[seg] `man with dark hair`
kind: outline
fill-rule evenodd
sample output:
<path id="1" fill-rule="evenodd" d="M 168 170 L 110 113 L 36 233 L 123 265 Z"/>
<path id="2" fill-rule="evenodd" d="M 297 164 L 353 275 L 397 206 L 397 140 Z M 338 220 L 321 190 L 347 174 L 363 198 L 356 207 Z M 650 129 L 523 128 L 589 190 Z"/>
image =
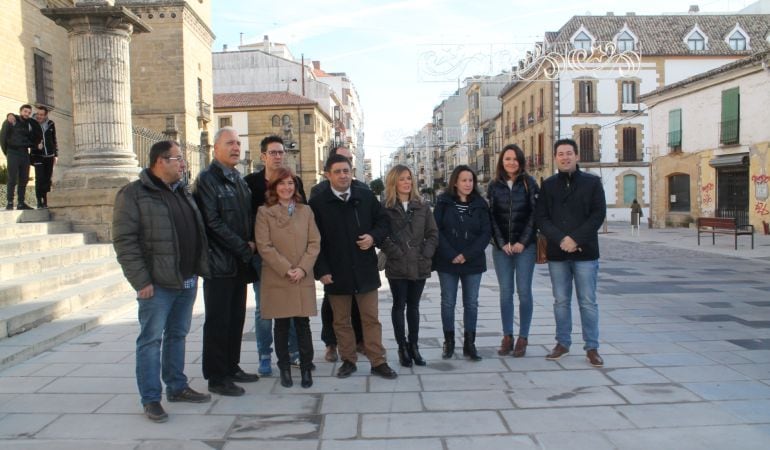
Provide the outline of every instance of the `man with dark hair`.
<path id="1" fill-rule="evenodd" d="M 332 309 L 327 295 L 325 294 L 322 301 L 321 312 L 322 325 L 321 338 L 326 347 L 325 358 L 326 362 L 335 362 L 338 360 L 337 349 L 337 339 L 334 332 L 333 325 L 334 319 Z M 357 351 L 364 353 L 363 336 L 360 313 L 358 309 L 357 302 L 352 302 L 351 318 L 352 324 L 356 339 L 357 347 Z M 311 199 L 326 190 L 330 189 L 330 184 L 328 178 L 314 186 L 311 190 Z M 352 161 L 352 154 L 348 148 L 344 146 L 337 146 L 330 151 L 330 157 L 333 155 L 341 155 Z M 353 178 L 350 185 L 364 189 L 370 189 L 366 184 Z"/>
<path id="2" fill-rule="evenodd" d="M 264 169 L 247 175 L 244 179 L 251 190 L 251 202 L 252 210 L 255 216 L 260 206 L 265 203 L 265 195 L 269 181 L 277 169 L 284 167 L 286 153 L 283 139 L 276 135 L 270 135 L 261 140 L 260 147 L 260 158 L 264 165 Z M 271 363 L 273 336 L 271 319 L 261 319 L 260 281 L 258 280 L 253 283 L 255 298 L 255 334 L 260 363 L 258 370 L 259 375 L 269 376 L 272 372 Z M 289 346 L 293 361 L 298 361 L 299 353 L 293 325 L 290 329 L 290 339 Z M 307 202 L 302 182 L 300 178 L 295 175 L 294 179 L 296 189 L 303 201 Z"/>
<path id="3" fill-rule="evenodd" d="M 255 281 L 256 277 L 252 264 L 256 249 L 254 238 L 255 216 L 251 208 L 251 194 L 246 183 L 235 168 L 241 157 L 240 148 L 241 144 L 237 131 L 231 127 L 223 127 L 216 132 L 214 139 L 214 161 L 200 173 L 194 185 L 193 194 L 202 214 L 209 242 L 210 277 L 204 279 L 205 319 L 203 333 L 202 369 L 210 392 L 228 396 L 242 396 L 246 391 L 234 382 L 254 382 L 259 379 L 258 375 L 244 372 L 240 366 L 241 342 L 246 310 L 247 284 Z"/>
<path id="4" fill-rule="evenodd" d="M 16 188 L 18 196 L 17 210 L 23 210 L 33 209 L 25 202 L 26 187 L 29 179 L 30 159 L 30 152 L 34 149 L 42 149 L 43 134 L 39 124 L 31 118 L 32 114 L 32 105 L 24 104 L 20 108 L 18 117 L 9 113 L 0 130 L 0 146 L 7 159 L 8 176 L 7 181 L 7 210 L 13 210 L 14 191 Z"/>
<path id="5" fill-rule="evenodd" d="M 579 153 L 577 143 L 571 139 L 559 139 L 554 144 L 554 159 L 559 172 L 543 182 L 536 208 L 536 223 L 547 239 L 547 255 L 554 300 L 554 313 L 556 325 L 556 345 L 545 359 L 557 360 L 570 352 L 572 325 L 571 309 L 572 287 L 574 282 L 581 319 L 582 331 L 587 360 L 593 367 L 603 367 L 603 360 L 598 352 L 599 342 L 599 313 L 596 298 L 596 286 L 599 264 L 599 252 L 598 231 L 606 217 L 606 201 L 601 179 L 594 175 L 581 171 L 578 166 Z"/>
<path id="6" fill-rule="evenodd" d="M 49 108 L 39 105 L 35 118 L 40 125 L 43 135 L 42 148 L 34 149 L 31 151 L 30 160 L 35 170 L 35 188 L 36 192 L 37 208 L 47 208 L 47 194 L 51 189 L 51 182 L 54 165 L 58 156 L 58 146 L 55 125 L 53 121 L 49 119 Z"/>
<path id="7" fill-rule="evenodd" d="M 161 405 L 161 376 L 166 385 L 167 401 L 201 403 L 210 401 L 210 395 L 197 392 L 190 388 L 184 372 L 185 356 L 185 340 L 190 328 L 193 306 L 196 297 L 198 275 L 208 275 L 207 241 L 202 217 L 183 180 L 185 162 L 179 145 L 172 141 L 162 141 L 153 145 L 150 151 L 150 167 L 140 172 L 139 179 L 123 187 L 116 196 L 113 219 L 113 244 L 124 275 L 137 293 L 140 332 L 136 342 L 136 377 L 145 415 L 154 422 L 165 422 L 168 417 Z"/>
<path id="8" fill-rule="evenodd" d="M 387 364 L 382 343 L 382 328 L 378 316 L 378 304 L 377 289 L 381 286 L 374 245 L 383 241 L 389 232 L 389 219 L 374 194 L 369 190 L 351 186 L 352 170 L 350 159 L 338 154 L 329 157 L 324 167 L 330 186 L 309 201 L 321 235 L 321 250 L 314 268 L 315 277 L 322 282 L 335 316 L 333 325 L 343 363 L 338 370 L 337 377 L 346 378 L 356 371 L 357 354 L 354 335 L 350 319 L 352 303 L 357 302 L 361 316 L 366 357 L 371 361 L 371 373 L 392 380 L 398 376 Z"/>

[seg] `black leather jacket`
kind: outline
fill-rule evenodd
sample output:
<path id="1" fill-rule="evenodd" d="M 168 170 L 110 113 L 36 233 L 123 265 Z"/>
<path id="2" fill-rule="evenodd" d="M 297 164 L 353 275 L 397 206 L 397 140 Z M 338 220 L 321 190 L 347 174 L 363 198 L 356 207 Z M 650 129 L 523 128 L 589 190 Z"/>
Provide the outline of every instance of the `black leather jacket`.
<path id="1" fill-rule="evenodd" d="M 493 240 L 495 246 L 500 249 L 507 244 L 522 243 L 525 247 L 534 242 L 536 237 L 535 228 L 535 212 L 539 191 L 536 181 L 530 176 L 526 174 L 526 178 L 518 176 L 511 189 L 509 188 L 507 182 L 497 179 L 490 182 L 487 191 L 487 198 L 489 202 L 492 220 Z"/>
<path id="2" fill-rule="evenodd" d="M 256 275 L 251 268 L 251 260 L 254 255 L 247 242 L 254 241 L 255 214 L 251 211 L 251 193 L 244 179 L 238 174 L 234 181 L 227 178 L 220 163 L 215 160 L 200 173 L 193 187 L 193 195 L 203 216 L 209 243 L 209 265 L 212 278 L 221 278 L 241 276 L 246 282 L 256 281 Z"/>

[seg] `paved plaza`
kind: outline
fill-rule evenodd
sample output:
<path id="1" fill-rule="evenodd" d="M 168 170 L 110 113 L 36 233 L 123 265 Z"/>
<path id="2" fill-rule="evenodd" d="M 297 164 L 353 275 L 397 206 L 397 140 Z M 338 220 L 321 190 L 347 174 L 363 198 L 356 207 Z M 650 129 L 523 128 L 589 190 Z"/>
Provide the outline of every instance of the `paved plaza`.
<path id="1" fill-rule="evenodd" d="M 143 416 L 134 379 L 135 311 L 27 361 L 0 372 L 0 446 L 4 449 L 300 449 L 637 449 L 770 449 L 770 237 L 757 235 L 754 251 L 744 236 L 735 251 L 731 237 L 719 236 L 714 247 L 708 238 L 697 248 L 694 230 L 641 230 L 640 237 L 632 237 L 626 225 L 612 224 L 602 236 L 599 290 L 602 369 L 591 368 L 584 358 L 577 309 L 571 354 L 554 363 L 543 358 L 553 344 L 554 326 L 548 266 L 536 266 L 534 284 L 535 312 L 526 358 L 498 357 L 495 351 L 501 339 L 497 282 L 491 265 L 482 282 L 477 344 L 484 359 L 476 363 L 462 359 L 442 360 L 439 286 L 436 275 L 428 281 L 421 305 L 421 349 L 429 364 L 425 367 L 398 367 L 390 317 L 390 295 L 386 287 L 380 290 L 380 316 L 390 364 L 400 373 L 394 382 L 370 376 L 368 362 L 360 355 L 358 372 L 346 380 L 333 377 L 338 365 L 324 362 L 319 316 L 312 321 L 317 368 L 312 389 L 281 387 L 276 375 L 244 386 L 247 395 L 237 398 L 214 396 L 210 404 L 163 403 L 171 417 L 166 424 L 152 423 Z M 187 351 L 187 373 L 194 389 L 207 391 L 200 368 L 203 301 L 200 293 Z M 251 292 L 241 366 L 256 373 L 257 359 L 253 328 L 253 301 Z M 462 335 L 462 312 L 458 306 L 458 335 Z"/>

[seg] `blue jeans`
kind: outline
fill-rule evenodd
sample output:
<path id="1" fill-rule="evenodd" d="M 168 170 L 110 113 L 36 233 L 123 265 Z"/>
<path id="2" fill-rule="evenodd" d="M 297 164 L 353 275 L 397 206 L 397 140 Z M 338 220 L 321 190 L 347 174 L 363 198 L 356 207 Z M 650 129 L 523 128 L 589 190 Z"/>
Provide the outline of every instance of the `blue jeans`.
<path id="1" fill-rule="evenodd" d="M 162 392 L 161 377 L 166 386 L 166 394 L 179 392 L 188 387 L 188 380 L 184 373 L 185 355 L 185 340 L 190 328 L 192 311 L 198 287 L 186 289 L 167 289 L 155 285 L 153 298 L 145 299 L 138 299 L 138 317 L 140 325 L 140 333 L 136 341 L 136 376 L 142 404 L 160 401 Z"/>
<path id="2" fill-rule="evenodd" d="M 438 272 L 441 295 L 441 314 L 443 330 L 453 332 L 455 329 L 454 322 L 455 308 L 457 296 L 458 283 L 462 283 L 463 316 L 464 328 L 464 332 L 475 332 L 477 319 L 479 289 L 482 276 L 482 273 L 460 275 L 452 273 Z"/>
<path id="3" fill-rule="evenodd" d="M 493 249 L 493 260 L 500 291 L 500 305 L 503 333 L 505 335 L 513 335 L 514 315 L 514 287 L 518 295 L 520 323 L 519 337 L 528 337 L 533 311 L 532 281 L 536 256 L 536 244 L 530 244 L 521 253 L 509 255 L 495 247 Z"/>
<path id="4" fill-rule="evenodd" d="M 599 312 L 596 300 L 596 289 L 599 264 L 597 259 L 589 261 L 548 261 L 554 299 L 554 313 L 556 324 L 556 341 L 568 349 L 571 344 L 572 321 L 571 312 L 572 285 L 574 281 L 581 319 L 582 332 L 584 343 L 584 350 L 598 349 L 599 345 L 598 339 L 599 335 L 598 325 L 599 321 Z"/>
<path id="5" fill-rule="evenodd" d="M 273 339 L 272 319 L 261 319 L 261 311 L 260 281 L 255 281 L 253 285 L 255 300 L 255 334 L 259 359 L 271 359 Z M 299 351 L 298 349 L 296 331 L 292 320 L 289 335 L 289 350 L 291 355 L 297 355 Z"/>

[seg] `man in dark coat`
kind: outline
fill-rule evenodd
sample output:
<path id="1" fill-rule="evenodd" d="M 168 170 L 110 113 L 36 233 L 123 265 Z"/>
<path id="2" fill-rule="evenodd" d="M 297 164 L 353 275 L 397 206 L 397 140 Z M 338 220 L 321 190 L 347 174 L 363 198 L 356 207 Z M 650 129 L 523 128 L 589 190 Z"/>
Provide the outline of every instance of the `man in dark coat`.
<path id="1" fill-rule="evenodd" d="M 310 203 L 321 235 L 321 250 L 314 269 L 315 275 L 323 284 L 334 314 L 334 329 L 343 363 L 336 374 L 340 378 L 346 378 L 356 371 L 357 358 L 355 340 L 350 318 L 352 302 L 357 302 L 361 316 L 366 357 L 371 361 L 371 373 L 387 379 L 397 378 L 397 374 L 387 365 L 382 344 L 382 328 L 378 316 L 378 304 L 377 289 L 381 286 L 374 245 L 381 243 L 389 233 L 389 221 L 378 200 L 370 190 L 352 187 L 352 167 L 349 158 L 336 154 L 329 157 L 325 166 L 326 175 L 330 183 L 330 187 L 311 199 Z"/>
<path id="2" fill-rule="evenodd" d="M 26 104 L 21 106 L 19 116 L 9 114 L 0 129 L 0 147 L 6 156 L 8 173 L 7 182 L 7 210 L 13 210 L 14 190 L 17 190 L 18 196 L 17 210 L 27 210 L 32 209 L 25 201 L 26 188 L 29 179 L 30 159 L 30 151 L 42 148 L 43 133 L 40 126 L 32 117 L 32 105 Z"/>

